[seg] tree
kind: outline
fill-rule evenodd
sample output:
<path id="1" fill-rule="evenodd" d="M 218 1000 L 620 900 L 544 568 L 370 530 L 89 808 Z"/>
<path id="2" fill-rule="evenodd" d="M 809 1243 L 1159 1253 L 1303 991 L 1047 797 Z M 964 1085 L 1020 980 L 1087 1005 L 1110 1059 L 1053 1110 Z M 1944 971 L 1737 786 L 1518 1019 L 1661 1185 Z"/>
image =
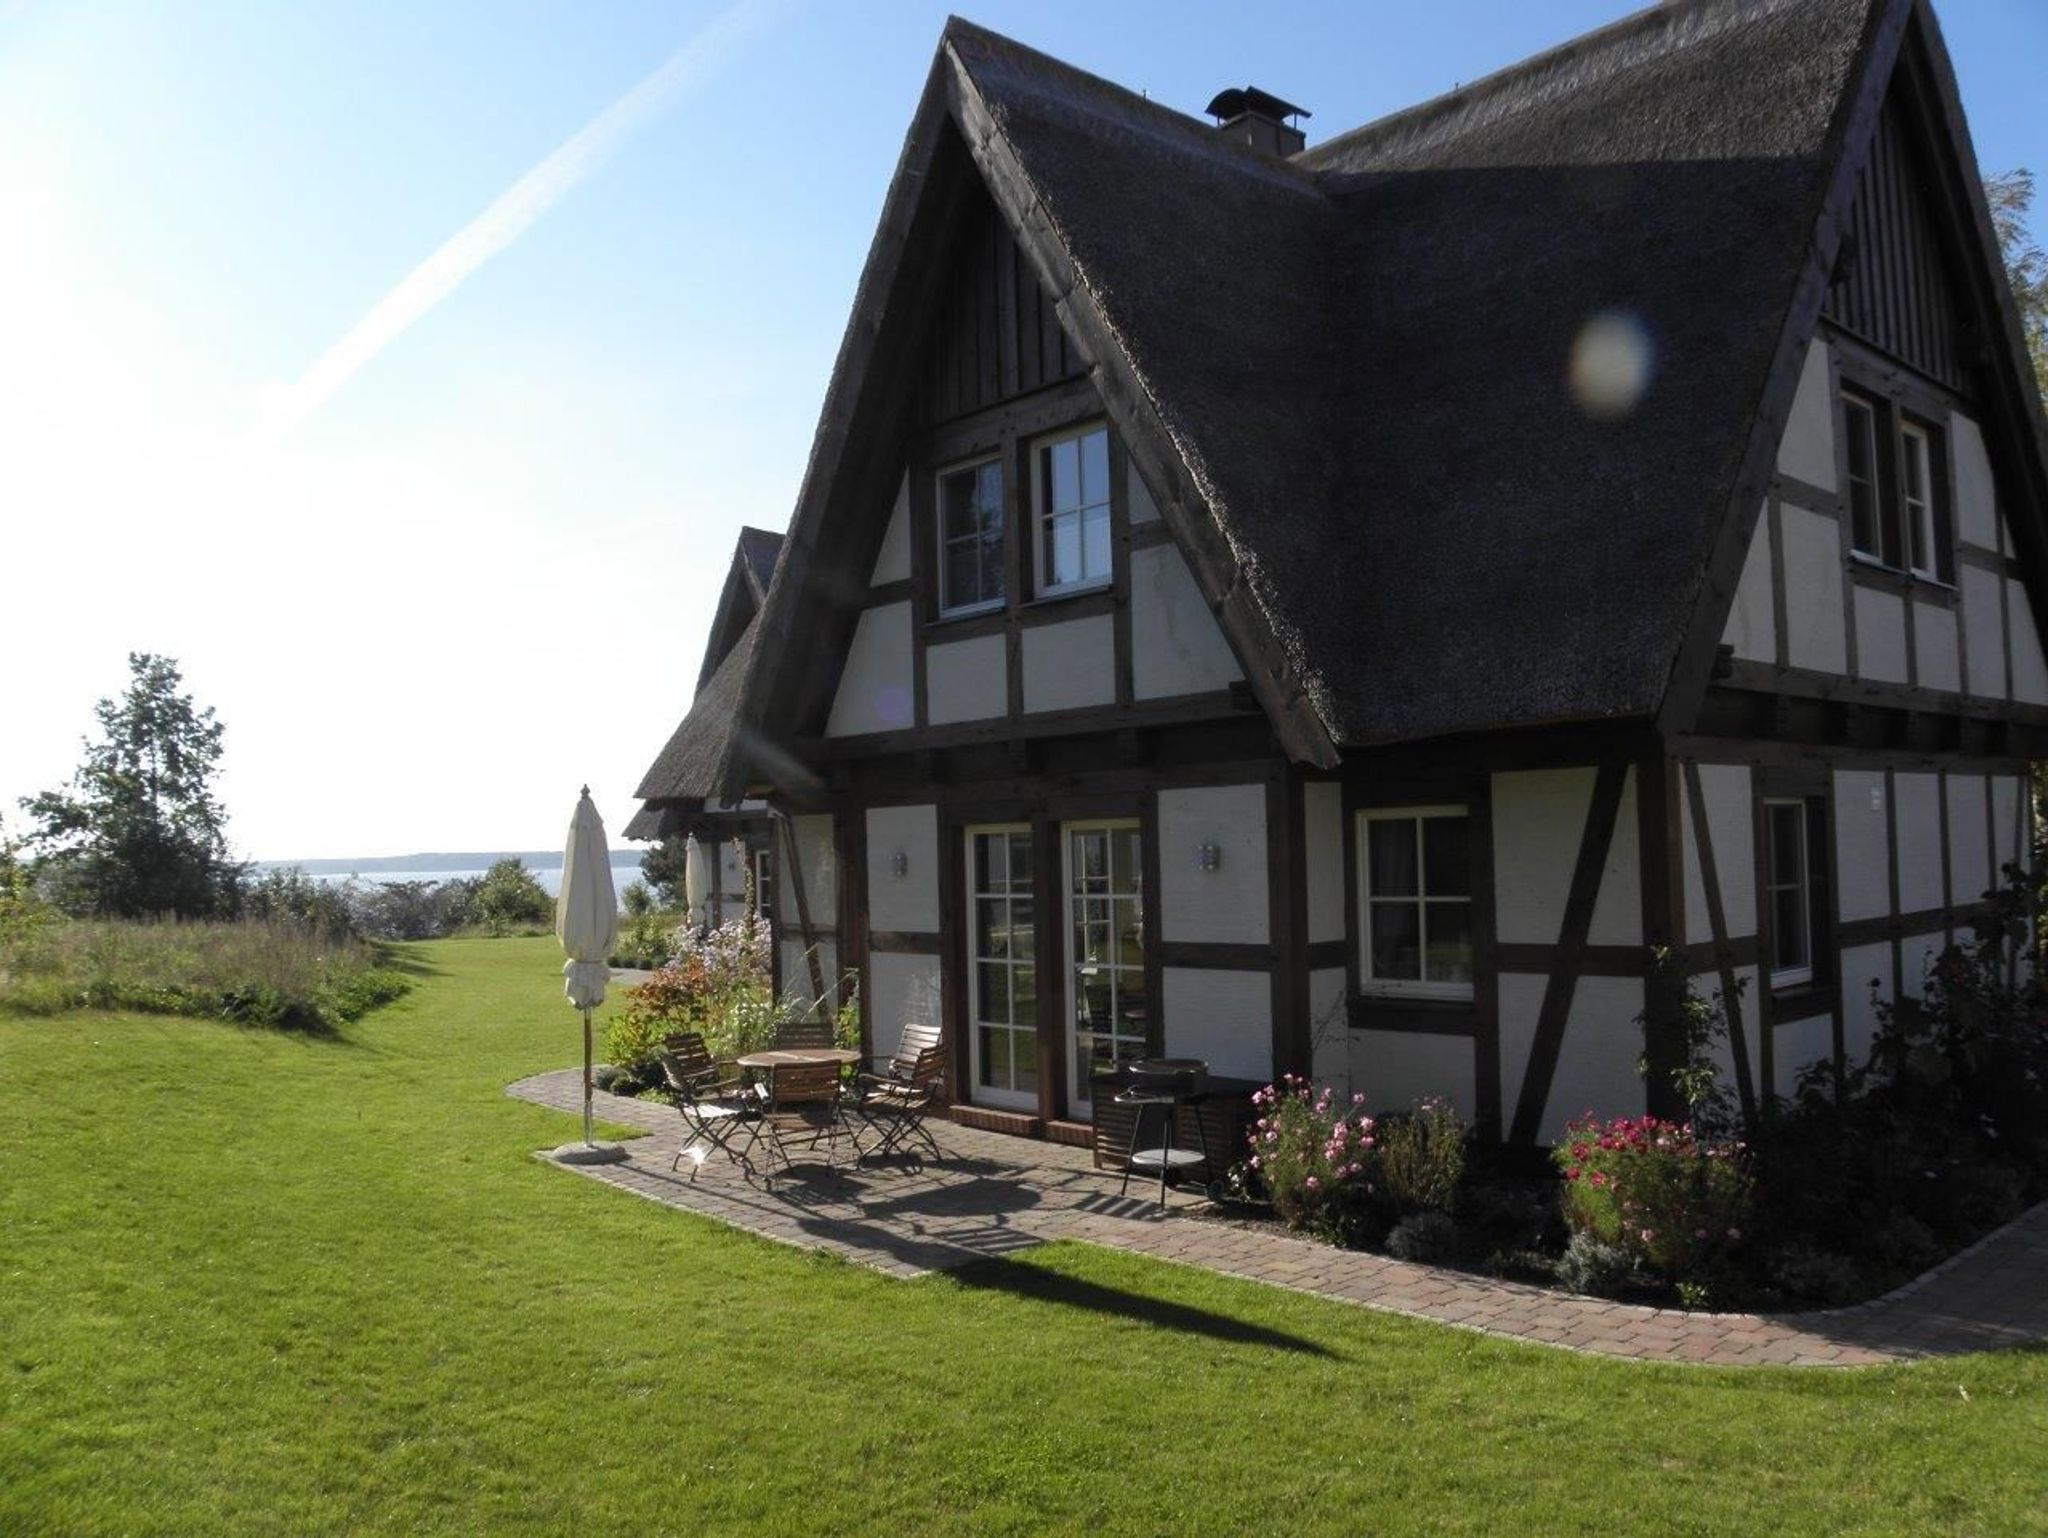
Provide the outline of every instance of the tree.
<path id="1" fill-rule="evenodd" d="M 641 874 L 661 909 L 669 911 L 680 910 L 686 903 L 687 850 L 688 836 L 677 834 L 661 840 L 642 857 Z"/>
<path id="2" fill-rule="evenodd" d="M 515 856 L 499 860 L 492 865 L 478 884 L 471 903 L 471 919 L 493 934 L 503 934 L 551 922 L 555 902 L 520 859 Z"/>
<path id="3" fill-rule="evenodd" d="M 1994 227 L 2021 322 L 2027 349 L 2043 393 L 2048 396 L 2048 256 L 2034 240 L 2026 223 L 2035 196 L 2035 178 L 2030 170 L 2022 168 L 1986 178 L 1985 189 Z"/>
<path id="4" fill-rule="evenodd" d="M 85 743 L 85 756 L 69 788 L 22 799 L 22 806 L 36 825 L 29 839 L 38 884 L 68 910 L 126 917 L 156 915 L 203 917 L 233 910 L 241 872 L 227 855 L 224 812 L 212 791 L 224 731 L 211 708 L 200 709 L 183 690 L 181 673 L 174 659 L 133 652 L 129 690 L 119 699 L 102 699 L 95 708 L 104 740 Z"/>

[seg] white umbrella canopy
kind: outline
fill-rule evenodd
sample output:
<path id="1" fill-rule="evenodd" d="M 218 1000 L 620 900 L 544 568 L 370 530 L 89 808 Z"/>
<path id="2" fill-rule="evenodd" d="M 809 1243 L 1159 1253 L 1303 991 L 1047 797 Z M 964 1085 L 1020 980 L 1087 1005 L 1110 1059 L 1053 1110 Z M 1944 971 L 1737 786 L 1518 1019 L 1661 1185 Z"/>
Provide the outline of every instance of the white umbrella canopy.
<path id="1" fill-rule="evenodd" d="M 618 931 L 617 906 L 604 825 L 585 786 L 571 820 L 564 852 L 562 881 L 557 903 L 556 934 L 568 959 L 563 968 L 569 1002 L 579 1009 L 592 1009 L 603 1001 L 609 974 L 608 962 Z"/>
<path id="2" fill-rule="evenodd" d="M 709 862 L 706 850 L 693 834 L 686 839 L 685 880 L 686 917 L 691 926 L 704 926 L 710 922 L 706 910 L 711 888 Z"/>
<path id="3" fill-rule="evenodd" d="M 617 908 L 603 823 L 585 785 L 572 817 L 564 852 L 562 880 L 557 902 L 556 933 L 567 957 L 563 970 L 567 1000 L 582 1013 L 584 1044 L 584 1142 L 555 1149 L 553 1157 L 566 1163 L 617 1163 L 626 1153 L 615 1145 L 597 1145 L 594 1140 L 591 1011 L 604 1000 L 609 974 L 609 955 L 617 934 Z"/>

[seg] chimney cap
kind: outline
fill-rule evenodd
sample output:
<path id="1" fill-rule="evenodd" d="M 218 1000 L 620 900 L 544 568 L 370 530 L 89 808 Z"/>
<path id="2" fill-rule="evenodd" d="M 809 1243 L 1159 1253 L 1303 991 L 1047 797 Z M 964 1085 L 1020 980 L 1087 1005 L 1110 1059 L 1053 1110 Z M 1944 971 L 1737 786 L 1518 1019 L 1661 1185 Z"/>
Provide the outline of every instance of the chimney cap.
<path id="1" fill-rule="evenodd" d="M 1258 88 L 1249 86 L 1244 88 L 1228 88 L 1216 94 L 1205 111 L 1222 122 L 1248 114 L 1254 114 L 1278 121 L 1294 115 L 1303 118 L 1312 116 L 1308 109 L 1289 103 Z"/>

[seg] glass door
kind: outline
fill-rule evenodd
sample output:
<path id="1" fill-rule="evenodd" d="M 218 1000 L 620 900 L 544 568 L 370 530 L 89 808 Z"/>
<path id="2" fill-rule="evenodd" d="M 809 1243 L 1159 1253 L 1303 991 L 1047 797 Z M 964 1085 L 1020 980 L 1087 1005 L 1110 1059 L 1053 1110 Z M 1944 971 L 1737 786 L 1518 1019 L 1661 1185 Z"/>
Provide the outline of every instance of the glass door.
<path id="1" fill-rule="evenodd" d="M 1122 1060 L 1142 1055 L 1146 1049 L 1149 1017 L 1143 949 L 1144 929 L 1142 835 L 1137 821 L 1065 825 L 1066 959 L 1070 1010 L 1069 1101 L 1074 1116 L 1091 1116 L 1091 1078 Z"/>
<path id="2" fill-rule="evenodd" d="M 1038 1101 L 1038 1057 L 1035 924 L 1031 829 L 1008 826 L 967 830 L 968 986 L 974 1099 L 977 1103 L 1036 1111 Z"/>

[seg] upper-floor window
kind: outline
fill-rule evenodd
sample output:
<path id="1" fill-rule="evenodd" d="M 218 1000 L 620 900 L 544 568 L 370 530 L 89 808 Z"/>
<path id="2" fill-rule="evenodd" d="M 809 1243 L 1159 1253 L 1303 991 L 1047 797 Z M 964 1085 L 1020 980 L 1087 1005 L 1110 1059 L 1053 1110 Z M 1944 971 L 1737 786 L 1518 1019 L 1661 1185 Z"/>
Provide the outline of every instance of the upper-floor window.
<path id="1" fill-rule="evenodd" d="M 1362 989 L 1372 992 L 1455 998 L 1471 997 L 1474 971 L 1469 810 L 1461 805 L 1366 811 L 1359 816 L 1361 945 L 1360 974 Z"/>
<path id="2" fill-rule="evenodd" d="M 1945 582 L 1953 581 L 1953 559 L 1949 548 L 1948 521 L 1941 485 L 1942 448 L 1940 430 L 1897 411 L 1891 403 L 1844 390 L 1842 410 L 1852 548 L 1859 556 L 1894 569 Z"/>
<path id="3" fill-rule="evenodd" d="M 1004 525 L 1001 460 L 991 458 L 943 471 L 939 477 L 939 604 L 942 615 L 969 613 L 1001 604 L 1004 598 Z"/>
<path id="4" fill-rule="evenodd" d="M 1111 506 L 1108 429 L 1099 425 L 1038 442 L 1033 453 L 1039 595 L 1044 597 L 1108 584 L 1112 574 Z"/>

